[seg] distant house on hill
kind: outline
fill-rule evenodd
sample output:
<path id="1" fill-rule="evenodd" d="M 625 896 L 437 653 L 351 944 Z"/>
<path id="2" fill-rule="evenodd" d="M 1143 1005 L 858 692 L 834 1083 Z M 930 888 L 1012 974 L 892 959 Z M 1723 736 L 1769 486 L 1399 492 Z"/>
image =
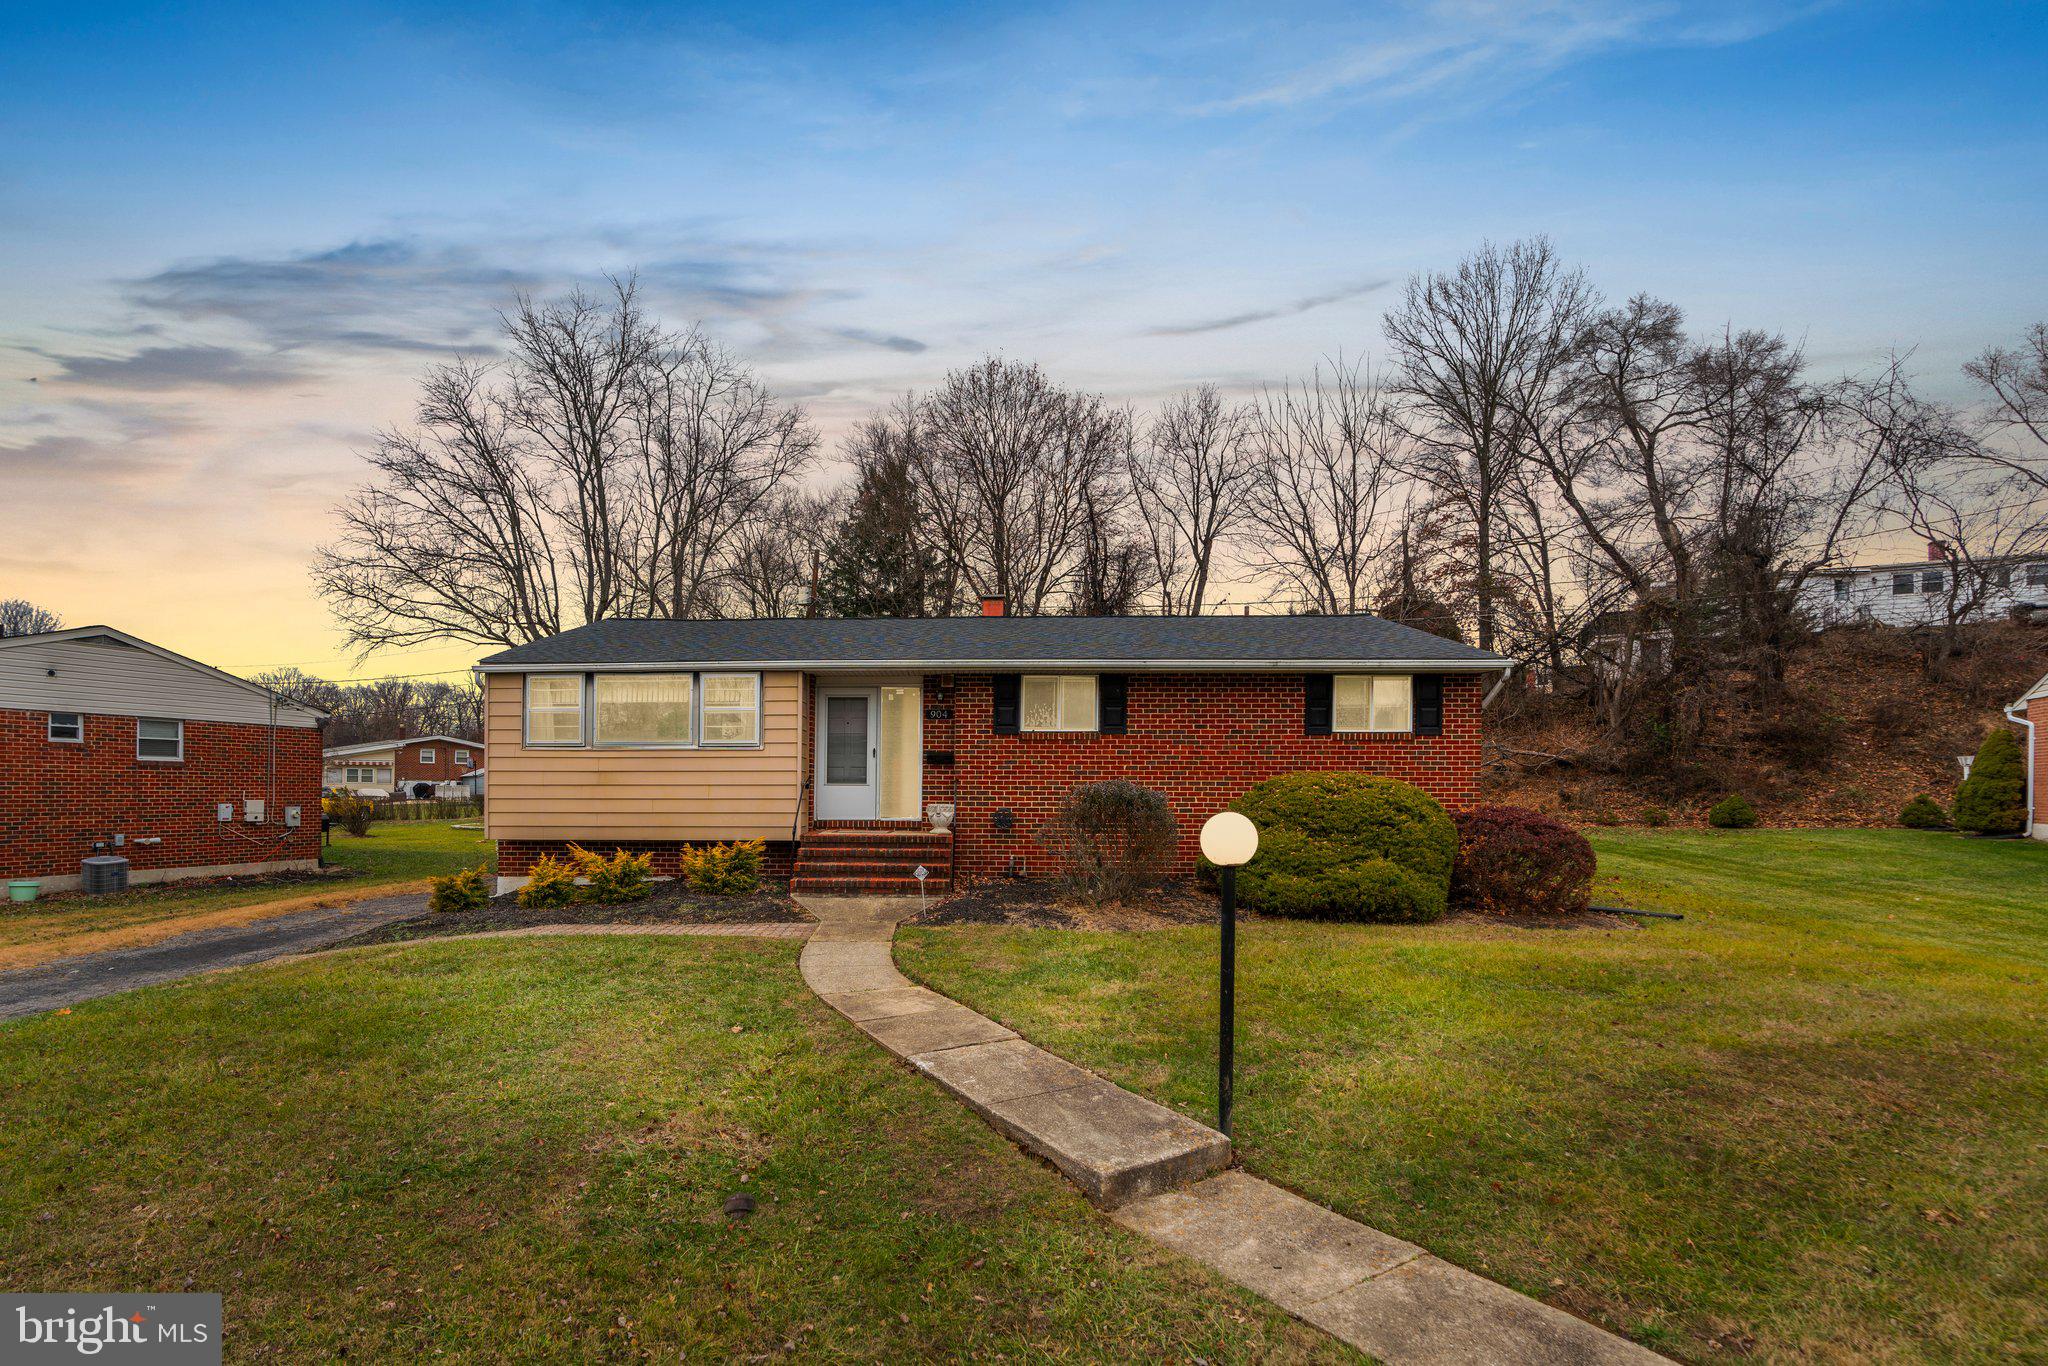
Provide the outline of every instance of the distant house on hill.
<path id="1" fill-rule="evenodd" d="M 483 768 L 483 746 L 479 740 L 443 735 L 364 742 L 324 749 L 324 787 L 373 796 L 413 796 L 424 786 L 428 795 L 459 795 L 455 789 L 474 771 Z"/>
<path id="2" fill-rule="evenodd" d="M 1957 562 L 1939 542 L 1930 542 L 1922 560 L 1845 566 L 1816 573 L 1803 585 L 1799 601 L 1816 622 L 1825 626 L 1868 622 L 1903 627 L 1945 622 L 1953 604 L 1958 605 L 1957 620 L 1998 620 L 2025 606 L 2048 611 L 2048 554 L 1998 557 L 1967 565 Z M 1957 575 L 1980 575 L 1981 583 L 1957 582 Z"/>

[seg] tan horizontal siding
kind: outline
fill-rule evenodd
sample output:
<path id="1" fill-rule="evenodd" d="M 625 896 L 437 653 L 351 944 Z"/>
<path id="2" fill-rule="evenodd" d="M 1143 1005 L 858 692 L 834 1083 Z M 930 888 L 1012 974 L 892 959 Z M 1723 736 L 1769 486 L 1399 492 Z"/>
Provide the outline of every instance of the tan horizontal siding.
<path id="1" fill-rule="evenodd" d="M 492 839 L 679 839 L 788 838 L 797 813 L 801 767 L 800 675 L 794 671 L 763 674 L 762 746 L 756 748 L 658 749 L 528 748 L 524 745 L 523 675 L 488 675 L 484 740 L 488 756 L 487 833 Z"/>

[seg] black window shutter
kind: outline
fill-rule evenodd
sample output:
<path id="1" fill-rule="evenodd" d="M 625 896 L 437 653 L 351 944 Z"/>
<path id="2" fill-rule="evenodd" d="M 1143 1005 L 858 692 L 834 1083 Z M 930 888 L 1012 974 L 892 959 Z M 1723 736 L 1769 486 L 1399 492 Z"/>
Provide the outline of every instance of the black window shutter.
<path id="1" fill-rule="evenodd" d="M 992 732 L 998 734 L 1018 734 L 1020 729 L 1021 676 L 1016 674 L 998 674 L 992 676 L 993 701 L 992 714 Z"/>
<path id="2" fill-rule="evenodd" d="M 1119 674 L 1106 674 L 1098 676 L 1098 720 L 1100 733 L 1121 735 L 1127 733 L 1128 715 L 1128 676 Z"/>
<path id="3" fill-rule="evenodd" d="M 1414 734 L 1422 735 L 1441 735 L 1443 728 L 1443 676 L 1439 674 L 1421 674 L 1413 677 L 1412 693 Z"/>
<path id="4" fill-rule="evenodd" d="M 1333 677 L 1326 674 L 1312 674 L 1305 677 L 1304 733 L 1310 735 L 1328 735 L 1332 733 L 1333 708 Z"/>

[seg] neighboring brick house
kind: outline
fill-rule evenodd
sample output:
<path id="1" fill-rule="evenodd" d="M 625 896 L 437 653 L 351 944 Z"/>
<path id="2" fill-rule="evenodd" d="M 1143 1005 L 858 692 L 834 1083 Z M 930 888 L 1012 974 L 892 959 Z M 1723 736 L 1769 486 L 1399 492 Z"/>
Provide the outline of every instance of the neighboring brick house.
<path id="1" fill-rule="evenodd" d="M 1456 808 L 1476 801 L 1482 705 L 1510 661 L 1375 617 L 1011 618 L 991 602 L 982 617 L 922 620 L 605 621 L 482 660 L 492 778 L 486 833 L 498 842 L 500 888 L 519 884 L 536 858 L 573 842 L 654 852 L 657 873 L 672 873 L 683 845 L 747 837 L 768 841 L 771 872 L 796 875 L 800 890 L 913 891 L 912 868 L 926 866 L 928 891 L 992 876 L 1048 874 L 1057 863 L 1037 835 L 1063 795 L 1082 782 L 1123 777 L 1166 794 L 1182 832 L 1176 870 L 1193 866 L 1201 822 L 1262 779 L 1295 770 L 1350 769 L 1404 778 Z"/>
<path id="2" fill-rule="evenodd" d="M 77 887 L 82 858 L 101 853 L 127 857 L 133 882 L 318 867 L 320 843 L 320 727 L 325 715 L 255 685 L 107 626 L 0 638 L 0 876 L 39 880 L 47 892 Z"/>
<path id="3" fill-rule="evenodd" d="M 2044 675 L 2031 690 L 2006 709 L 2006 715 L 2022 727 L 2022 742 L 2025 760 L 2025 798 L 2027 805 L 2027 833 L 2034 839 L 2048 840 L 2048 796 L 2044 796 L 2040 780 L 2048 760 L 2048 675 Z"/>
<path id="4" fill-rule="evenodd" d="M 331 747 L 323 751 L 323 783 L 327 788 L 408 796 L 416 783 L 429 783 L 438 789 L 448 784 L 459 784 L 473 772 L 483 768 L 483 745 L 476 739 L 443 735 L 435 735 Z"/>

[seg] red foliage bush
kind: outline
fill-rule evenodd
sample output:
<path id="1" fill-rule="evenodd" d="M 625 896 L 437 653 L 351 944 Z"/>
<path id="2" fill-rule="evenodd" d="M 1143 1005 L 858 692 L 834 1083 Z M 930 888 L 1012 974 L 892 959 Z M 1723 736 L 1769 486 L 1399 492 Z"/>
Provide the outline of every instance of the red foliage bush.
<path id="1" fill-rule="evenodd" d="M 1571 915 L 1587 910 L 1596 863 L 1593 847 L 1580 832 L 1540 812 L 1513 806 L 1482 806 L 1454 814 L 1459 839 L 1451 887 L 1452 901 L 1498 915 Z"/>

